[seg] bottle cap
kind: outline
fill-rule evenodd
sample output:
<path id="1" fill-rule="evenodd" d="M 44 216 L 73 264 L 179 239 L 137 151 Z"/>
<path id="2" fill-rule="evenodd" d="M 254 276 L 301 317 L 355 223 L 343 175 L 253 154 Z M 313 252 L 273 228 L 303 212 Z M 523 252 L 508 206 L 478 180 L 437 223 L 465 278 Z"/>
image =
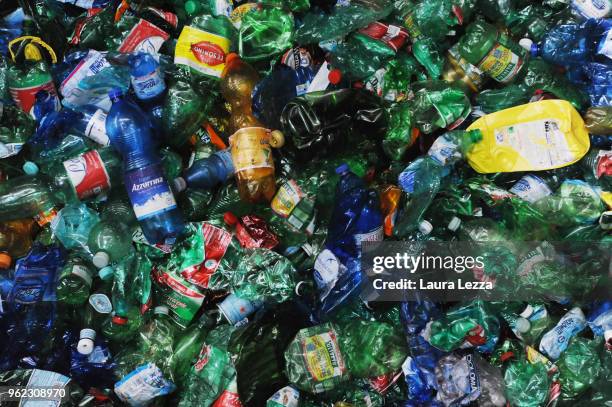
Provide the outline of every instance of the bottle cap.
<path id="1" fill-rule="evenodd" d="M 240 59 L 240 56 L 236 53 L 229 53 L 226 57 L 225 61 L 226 63 L 226 64 L 231 62 L 232 61 L 236 59 Z"/>
<path id="2" fill-rule="evenodd" d="M 311 284 L 309 281 L 303 280 L 297 283 L 294 291 L 297 296 L 302 296 Z"/>
<path id="3" fill-rule="evenodd" d="M 110 257 L 108 253 L 101 251 L 95 254 L 92 261 L 95 266 L 99 269 L 106 267 L 110 262 Z"/>
<path id="4" fill-rule="evenodd" d="M 224 221 L 227 225 L 232 226 L 236 225 L 238 223 L 238 219 L 233 213 L 228 211 L 224 213 L 223 218 Z"/>
<path id="5" fill-rule="evenodd" d="M 29 161 L 27 161 L 23 164 L 22 168 L 24 172 L 28 175 L 35 175 L 39 172 L 39 168 L 38 165 L 33 162 Z"/>
<path id="6" fill-rule="evenodd" d="M 526 51 L 531 52 L 533 42 L 531 39 L 527 38 L 523 38 L 519 40 L 519 45 L 526 50 Z"/>
<path id="7" fill-rule="evenodd" d="M 169 314 L 169 310 L 167 306 L 156 306 L 154 309 L 153 313 L 156 314 L 160 314 L 167 315 Z"/>
<path id="8" fill-rule="evenodd" d="M 102 280 L 107 281 L 111 279 L 112 279 L 114 272 L 113 268 L 110 266 L 105 266 L 99 270 L 98 275 Z"/>
<path id="9" fill-rule="evenodd" d="M 421 233 L 425 235 L 429 235 L 433 230 L 433 225 L 429 222 L 427 220 L 422 220 L 418 226 L 418 229 Z"/>
<path id="10" fill-rule="evenodd" d="M 119 325 L 126 325 L 128 321 L 129 320 L 125 317 L 117 315 L 114 315 L 111 320 L 112 322 L 113 323 Z"/>
<path id="11" fill-rule="evenodd" d="M 336 168 L 335 172 L 337 173 L 335 174 L 339 174 L 339 175 L 349 171 L 349 167 L 348 164 L 344 163 L 342 164 Z"/>
<path id="12" fill-rule="evenodd" d="M 457 231 L 461 224 L 461 219 L 455 216 L 452 217 L 454 218 L 452 218 L 446 228 L 453 232 Z"/>
<path id="13" fill-rule="evenodd" d="M 179 193 L 186 189 L 187 185 L 186 181 L 185 180 L 183 177 L 176 177 L 173 182 L 175 191 L 178 193 Z"/>
<path id="14" fill-rule="evenodd" d="M 534 311 L 533 307 L 529 304 L 528 303 L 526 307 L 520 314 L 520 316 L 524 318 L 528 318 L 532 315 Z"/>
<path id="15" fill-rule="evenodd" d="M 333 85 L 337 85 L 342 79 L 342 72 L 338 69 L 332 69 L 328 74 L 328 78 L 329 82 Z"/>
<path id="16" fill-rule="evenodd" d="M 12 260 L 11 256 L 7 253 L 2 252 L 1 254 L 0 252 L 0 269 L 7 269 L 11 266 Z"/>
<path id="17" fill-rule="evenodd" d="M 118 98 L 123 95 L 123 91 L 119 88 L 115 87 L 109 91 L 108 95 L 111 100 L 114 100 Z"/>
<path id="18" fill-rule="evenodd" d="M 275 148 L 279 148 L 283 146 L 285 142 L 285 138 L 283 133 L 282 132 L 278 130 L 274 130 L 271 134 L 270 143 L 271 147 Z"/>
<path id="19" fill-rule="evenodd" d="M 520 333 L 525 333 L 529 331 L 531 325 L 529 321 L 526 318 L 520 317 L 516 319 L 515 324 L 515 329 Z"/>
<path id="20" fill-rule="evenodd" d="M 80 331 L 80 338 L 77 345 L 77 351 L 83 355 L 87 355 L 91 354 L 94 348 L 94 341 L 96 336 L 96 332 L 91 329 L 84 329 Z"/>
<path id="21" fill-rule="evenodd" d="M 481 141 L 483 137 L 481 131 L 479 130 L 474 130 L 470 131 L 470 140 L 475 143 Z"/>
<path id="22" fill-rule="evenodd" d="M 191 15 L 195 13 L 197 10 L 197 5 L 195 1 L 191 0 L 190 0 L 186 2 L 185 1 L 184 8 L 187 14 Z"/>

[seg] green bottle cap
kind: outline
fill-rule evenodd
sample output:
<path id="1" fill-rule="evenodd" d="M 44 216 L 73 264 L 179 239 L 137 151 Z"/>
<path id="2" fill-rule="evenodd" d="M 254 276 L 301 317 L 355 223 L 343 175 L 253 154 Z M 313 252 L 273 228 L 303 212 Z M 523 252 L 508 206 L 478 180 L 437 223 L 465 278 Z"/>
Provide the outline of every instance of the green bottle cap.
<path id="1" fill-rule="evenodd" d="M 470 137 L 472 142 L 476 143 L 481 141 L 483 137 L 481 131 L 479 130 L 473 130 L 471 131 L 470 132 Z"/>
<path id="2" fill-rule="evenodd" d="M 36 175 L 39 171 L 39 169 L 36 163 L 29 161 L 27 161 L 23 164 L 22 168 L 24 172 L 28 175 Z"/>
<path id="3" fill-rule="evenodd" d="M 194 1 L 192 0 L 186 1 L 184 7 L 187 14 L 192 15 L 196 13 L 198 8 L 198 4 Z"/>

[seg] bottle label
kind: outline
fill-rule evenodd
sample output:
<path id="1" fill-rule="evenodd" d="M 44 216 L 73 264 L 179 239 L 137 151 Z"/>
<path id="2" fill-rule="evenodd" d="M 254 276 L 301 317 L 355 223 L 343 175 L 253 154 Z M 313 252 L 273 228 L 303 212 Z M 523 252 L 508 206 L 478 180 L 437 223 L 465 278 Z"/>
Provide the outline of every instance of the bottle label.
<path id="1" fill-rule="evenodd" d="M 161 304 L 168 306 L 171 318 L 180 326 L 184 328 L 187 327 L 201 306 L 204 300 L 204 295 L 194 286 L 180 276 L 176 274 L 153 268 L 152 277 L 159 289 L 161 300 Z"/>
<path id="2" fill-rule="evenodd" d="M 404 45 L 409 36 L 407 31 L 397 26 L 389 25 L 379 22 L 374 22 L 359 31 L 362 34 L 374 39 L 378 39 L 389 47 L 395 52 Z"/>
<path id="3" fill-rule="evenodd" d="M 46 370 L 34 369 L 28 380 L 27 387 L 30 388 L 53 388 L 62 389 L 69 383 L 70 379 L 62 374 Z M 34 405 L 43 407 L 50 406 L 59 406 L 62 401 L 62 397 L 58 395 L 54 397 L 46 398 L 42 401 L 29 400 L 25 399 L 18 405 L 23 406 L 27 406 Z"/>
<path id="4" fill-rule="evenodd" d="M 99 144 L 103 146 L 107 146 L 110 145 L 110 140 L 106 132 L 106 119 L 107 115 L 102 109 L 98 109 L 92 116 L 87 125 L 85 132 L 85 136 Z"/>
<path id="5" fill-rule="evenodd" d="M 300 67 L 308 67 L 312 65 L 312 58 L 309 52 L 304 48 L 298 47 L 294 47 L 285 52 L 285 53 L 281 58 L 281 63 L 288 66 L 294 70 Z"/>
<path id="6" fill-rule="evenodd" d="M 270 133 L 267 129 L 259 127 L 250 127 L 237 130 L 230 138 L 232 158 L 236 174 L 240 171 L 261 168 L 274 168 L 274 164 L 270 142 Z"/>
<path id="7" fill-rule="evenodd" d="M 62 103 L 66 106 L 72 108 L 88 104 L 92 104 L 102 108 L 110 109 L 111 103 L 108 94 L 98 95 L 92 100 L 93 93 L 83 89 L 79 86 L 85 78 L 96 75 L 104 69 L 111 66 L 104 56 L 99 52 L 94 50 L 90 50 L 85 58 L 84 57 L 60 85 L 60 92 L 64 98 Z"/>
<path id="8" fill-rule="evenodd" d="M 294 208 L 287 219 L 288 224 L 298 231 L 304 232 L 308 235 L 312 235 L 315 227 L 316 213 L 313 202 L 307 198 L 305 198 Z"/>
<path id="9" fill-rule="evenodd" d="M 278 215 L 284 218 L 288 217 L 300 201 L 305 196 L 295 180 L 288 180 L 281 185 L 271 203 L 272 210 Z"/>
<path id="10" fill-rule="evenodd" d="M 404 24 L 408 31 L 410 36 L 414 42 L 416 40 L 422 35 L 422 33 L 415 20 L 413 13 L 409 13 L 404 20 Z"/>
<path id="11" fill-rule="evenodd" d="M 160 74 L 159 67 L 152 72 L 146 75 L 139 77 L 132 77 L 131 82 L 137 97 L 142 100 L 145 100 L 153 98 L 161 94 L 165 89 L 165 83 Z"/>
<path id="12" fill-rule="evenodd" d="M 542 179 L 533 175 L 526 175 L 517 182 L 509 191 L 524 200 L 533 203 L 543 198 L 552 194 L 551 190 Z"/>
<path id="13" fill-rule="evenodd" d="M 36 221 L 39 226 L 43 227 L 53 221 L 57 215 L 57 211 L 54 207 L 44 211 L 34 216 L 34 220 Z"/>
<path id="14" fill-rule="evenodd" d="M 153 24 L 141 18 L 138 23 L 133 27 L 121 44 L 118 51 L 123 53 L 142 52 L 148 53 L 153 55 L 158 53 L 159 50 L 165 41 L 169 38 L 169 34 Z"/>
<path id="15" fill-rule="evenodd" d="M 35 97 L 38 92 L 42 90 L 47 91 L 49 95 L 57 99 L 56 105 L 59 105 L 59 101 L 53 81 L 49 74 L 45 74 L 44 78 L 40 78 L 42 83 L 38 85 L 27 87 L 19 87 L 14 84 L 9 85 L 9 91 L 12 98 L 19 107 L 26 113 L 31 114 L 36 101 Z"/>
<path id="16" fill-rule="evenodd" d="M 0 159 L 16 155 L 17 154 L 22 150 L 24 143 L 4 143 L 0 142 Z"/>
<path id="17" fill-rule="evenodd" d="M 243 16 L 249 12 L 257 8 L 258 4 L 255 2 L 248 2 L 237 7 L 233 9 L 229 17 L 231 22 L 238 31 L 240 29 Z"/>
<path id="18" fill-rule="evenodd" d="M 110 188 L 110 179 L 100 155 L 95 149 L 75 158 L 67 160 L 63 164 L 70 182 L 74 188 L 79 199 L 82 200 L 97 194 Z"/>
<path id="19" fill-rule="evenodd" d="M 369 232 L 354 235 L 355 242 L 359 248 L 362 242 L 378 242 L 383 240 L 384 236 L 384 230 L 382 224 L 381 226 Z"/>
<path id="20" fill-rule="evenodd" d="M 82 279 L 89 288 L 91 288 L 92 282 L 92 277 L 89 270 L 85 267 L 81 265 L 77 264 L 74 264 L 70 271 L 70 275 L 74 275 Z"/>
<path id="21" fill-rule="evenodd" d="M 107 295 L 98 293 L 96 294 L 92 294 L 89 298 L 89 303 L 94 310 L 100 314 L 110 314 L 112 311 L 112 304 L 110 300 Z"/>
<path id="22" fill-rule="evenodd" d="M 128 374 L 115 384 L 114 390 L 119 399 L 130 405 L 136 406 L 147 405 L 156 397 L 162 396 L 170 393 L 175 390 L 176 386 L 165 378 L 161 370 L 154 363 L 148 363 L 137 368 Z"/>
<path id="23" fill-rule="evenodd" d="M 304 338 L 301 343 L 304 360 L 309 373 L 314 381 L 319 382 L 344 375 L 345 369 L 344 361 L 337 342 L 336 333 L 332 328 L 329 331 Z"/>
<path id="24" fill-rule="evenodd" d="M 218 306 L 219 309 L 228 322 L 232 325 L 237 326 L 240 322 L 244 320 L 262 306 L 262 303 L 258 301 L 250 301 L 239 297 L 234 294 L 231 294 L 223 300 Z"/>
<path id="25" fill-rule="evenodd" d="M 165 178 L 160 164 L 154 164 L 146 167 L 128 172 L 125 177 L 125 183 L 136 217 L 140 221 L 173 209 L 177 207 L 175 199 Z"/>
<path id="26" fill-rule="evenodd" d="M 181 272 L 181 275 L 190 282 L 204 288 L 208 288 L 210 279 L 217 269 L 221 260 L 224 256 L 231 242 L 232 236 L 228 231 L 214 226 L 208 223 L 202 223 L 202 232 L 205 244 L 204 251 L 205 255 L 205 259 L 199 268 Z"/>
<path id="27" fill-rule="evenodd" d="M 180 65 L 185 65 L 203 74 L 219 78 L 225 66 L 225 61 L 230 48 L 230 39 L 189 26 L 185 26 L 181 32 L 176 45 L 174 63 Z"/>
<path id="28" fill-rule="evenodd" d="M 612 7 L 612 5 L 609 0 L 572 0 L 572 6 L 578 13 L 587 18 L 593 18 L 595 19 L 604 18 L 610 14 Z"/>
<path id="29" fill-rule="evenodd" d="M 576 158 L 570 149 L 564 133 L 560 128 L 561 124 L 557 119 L 551 118 L 548 119 L 536 120 L 494 129 L 494 134 L 495 142 L 500 149 L 505 148 L 513 150 L 519 155 L 519 159 L 525 160 L 533 170 L 541 170 L 558 167 L 573 162 Z"/>
<path id="30" fill-rule="evenodd" d="M 340 274 L 344 275 L 346 268 L 329 249 L 325 249 L 319 253 L 315 261 L 313 276 L 317 285 L 320 299 L 323 300 L 328 296 L 338 280 Z"/>
<path id="31" fill-rule="evenodd" d="M 497 43 L 485 57 L 481 61 L 478 65 L 479 69 L 485 72 L 495 80 L 504 83 L 511 81 L 517 74 L 523 63 L 523 59 L 517 55 L 513 53 L 510 49 L 499 43 Z"/>

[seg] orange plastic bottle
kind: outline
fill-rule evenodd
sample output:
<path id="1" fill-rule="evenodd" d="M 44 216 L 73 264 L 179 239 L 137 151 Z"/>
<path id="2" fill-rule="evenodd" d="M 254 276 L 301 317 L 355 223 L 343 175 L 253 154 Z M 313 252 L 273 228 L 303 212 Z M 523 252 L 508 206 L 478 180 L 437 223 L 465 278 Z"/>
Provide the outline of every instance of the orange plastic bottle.
<path id="1" fill-rule="evenodd" d="M 259 81 L 259 75 L 250 65 L 240 59 L 237 54 L 232 53 L 227 56 L 226 64 L 221 77 L 221 91 L 225 99 L 231 106 L 231 115 L 229 125 L 229 131 L 233 133 L 229 140 L 239 193 L 242 200 L 254 203 L 261 202 L 269 202 L 275 194 L 276 188 L 274 163 L 272 153 L 272 147 L 281 147 L 285 141 L 281 131 L 272 131 L 264 127 L 252 113 L 252 103 L 251 94 L 255 86 Z"/>
<path id="2" fill-rule="evenodd" d="M 34 226 L 34 221 L 31 219 L 26 219 L 22 220 L 16 220 L 8 222 L 0 223 L 0 269 L 9 267 L 14 259 L 24 256 L 30 249 L 32 245 L 32 229 Z"/>

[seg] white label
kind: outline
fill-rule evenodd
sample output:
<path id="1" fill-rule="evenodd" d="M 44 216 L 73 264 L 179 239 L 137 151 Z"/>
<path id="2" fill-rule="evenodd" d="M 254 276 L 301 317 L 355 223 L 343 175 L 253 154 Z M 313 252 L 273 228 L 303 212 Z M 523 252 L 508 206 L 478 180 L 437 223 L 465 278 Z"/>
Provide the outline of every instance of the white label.
<path id="1" fill-rule="evenodd" d="M 159 68 L 146 75 L 139 77 L 132 77 L 131 82 L 137 97 L 142 100 L 145 100 L 153 98 L 159 95 L 163 92 L 165 88 L 165 84 L 160 74 Z"/>
<path id="2" fill-rule="evenodd" d="M 597 52 L 598 54 L 603 55 L 611 59 L 612 59 L 612 28 L 607 31 L 607 32 L 606 36 L 600 41 Z"/>
<path id="3" fill-rule="evenodd" d="M 299 96 L 303 95 L 303 94 L 307 93 L 310 82 L 307 82 L 302 84 L 296 85 L 296 95 Z"/>
<path id="4" fill-rule="evenodd" d="M 543 119 L 513 125 L 495 129 L 494 132 L 496 144 L 500 146 L 513 149 L 536 170 L 560 166 L 570 163 L 576 159 L 570 150 L 564 134 L 559 127 L 559 122 L 555 119 Z"/>
<path id="5" fill-rule="evenodd" d="M 42 387 L 50 387 L 60 389 L 64 388 L 70 380 L 69 378 L 58 373 L 44 370 L 34 369 L 28 381 L 27 388 Z M 61 397 L 57 397 L 43 400 L 31 400 L 27 398 L 20 399 L 19 407 L 59 407 L 61 402 Z"/>
<path id="6" fill-rule="evenodd" d="M 89 303 L 92 307 L 97 313 L 106 314 L 110 314 L 112 310 L 112 304 L 110 300 L 107 295 L 99 293 L 93 294 L 89 297 Z"/>
<path id="7" fill-rule="evenodd" d="M 97 74 L 105 68 L 111 66 L 102 54 L 94 50 L 90 50 L 86 57 L 82 60 L 70 74 L 62 83 L 59 90 L 64 98 L 62 102 L 66 107 L 73 108 L 87 104 L 93 104 L 105 110 L 109 109 L 111 105 L 110 99 L 108 97 L 108 89 L 104 88 L 101 94 L 96 95 L 94 90 L 86 90 L 80 88 L 81 82 L 86 78 Z"/>
<path id="8" fill-rule="evenodd" d="M 0 159 L 16 155 L 20 152 L 24 144 L 25 143 L 4 143 L 0 142 Z"/>
<path id="9" fill-rule="evenodd" d="M 354 235 L 354 239 L 358 246 L 363 242 L 375 242 L 382 241 L 384 236 L 383 226 L 381 226 L 371 231 L 366 233 Z"/>
<path id="10" fill-rule="evenodd" d="M 610 13 L 612 6 L 609 0 L 572 0 L 572 6 L 582 15 L 587 18 L 603 18 L 607 17 Z"/>
<path id="11" fill-rule="evenodd" d="M 110 141 L 108 136 L 106 132 L 106 119 L 107 115 L 102 109 L 98 109 L 92 116 L 87 125 L 85 132 L 85 136 L 89 138 L 102 146 L 106 146 L 110 145 Z"/>
<path id="12" fill-rule="evenodd" d="M 298 407 L 299 403 L 299 391 L 290 386 L 286 386 L 281 389 L 274 394 L 269 400 L 270 401 L 276 403 L 281 406 L 286 407 Z"/>
<path id="13" fill-rule="evenodd" d="M 165 379 L 160 369 L 154 363 L 149 363 L 139 367 L 127 375 L 120 381 L 116 383 L 114 389 L 117 396 L 123 401 L 133 406 L 143 406 L 148 404 L 155 397 L 167 394 L 176 388 L 173 384 Z"/>
<path id="14" fill-rule="evenodd" d="M 330 71 L 327 63 L 324 62 L 319 69 L 317 73 L 311 82 L 307 89 L 306 93 L 324 90 L 329 86 L 329 81 L 328 76 Z"/>
<path id="15" fill-rule="evenodd" d="M 84 280 L 87 286 L 91 288 L 92 282 L 92 277 L 88 269 L 82 265 L 76 264 L 72 266 L 71 274 L 72 274 Z"/>
<path id="16" fill-rule="evenodd" d="M 338 279 L 341 267 L 345 267 L 338 261 L 338 259 L 330 250 L 326 249 L 320 252 L 315 261 L 314 270 L 314 277 L 320 292 L 320 298 L 323 300 L 328 296 Z"/>
<path id="17" fill-rule="evenodd" d="M 551 190 L 542 179 L 533 175 L 526 175 L 519 180 L 509 191 L 524 200 L 533 203 L 538 201 L 543 198 L 552 194 Z"/>
<path id="18" fill-rule="evenodd" d="M 448 164 L 451 158 L 461 158 L 461 153 L 459 152 L 458 145 L 454 143 L 446 137 L 442 136 L 436 139 L 430 148 L 427 154 L 444 166 Z"/>

